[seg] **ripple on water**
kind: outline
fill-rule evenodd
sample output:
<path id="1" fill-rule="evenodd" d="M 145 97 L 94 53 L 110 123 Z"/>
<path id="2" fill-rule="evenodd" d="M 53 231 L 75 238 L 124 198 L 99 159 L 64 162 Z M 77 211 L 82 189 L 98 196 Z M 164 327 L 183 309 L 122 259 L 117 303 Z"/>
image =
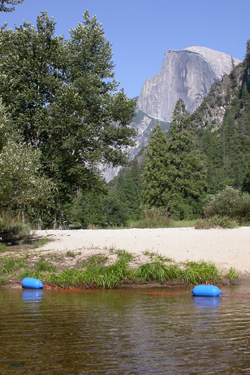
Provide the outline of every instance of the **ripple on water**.
<path id="1" fill-rule="evenodd" d="M 250 331 L 250 299 L 227 296 L 212 298 L 193 297 L 189 294 L 161 296 L 148 296 L 146 290 L 116 291 L 103 291 L 76 293 L 69 293 L 45 290 L 33 293 L 19 290 L 0 290 L 0 373 L 8 375 L 17 373 L 36 374 L 110 374 L 235 374 L 249 373 Z"/>

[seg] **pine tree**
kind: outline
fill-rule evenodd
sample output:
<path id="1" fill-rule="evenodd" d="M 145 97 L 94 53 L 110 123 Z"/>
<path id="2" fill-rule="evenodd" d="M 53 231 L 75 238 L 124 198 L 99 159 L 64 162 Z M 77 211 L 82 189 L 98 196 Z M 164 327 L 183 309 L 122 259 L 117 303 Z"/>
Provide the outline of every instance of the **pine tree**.
<path id="1" fill-rule="evenodd" d="M 191 123 L 190 118 L 183 101 L 179 99 L 176 104 L 173 114 L 173 118 L 172 125 L 168 134 L 169 148 L 168 146 L 167 165 L 166 176 L 167 188 L 165 192 L 167 204 L 167 208 L 170 215 L 178 219 L 183 219 L 201 212 L 201 201 L 206 192 L 206 173 L 200 149 L 198 147 L 198 142 Z"/>
<path id="2" fill-rule="evenodd" d="M 144 168 L 142 178 L 142 196 L 143 202 L 146 206 L 150 208 L 152 207 L 163 208 L 166 206 L 167 202 L 165 199 L 166 183 L 165 185 L 166 173 L 167 153 L 168 147 L 166 134 L 161 130 L 160 125 L 157 125 L 154 129 L 151 134 L 150 140 L 147 146 L 147 156 L 144 162 Z"/>
<path id="3" fill-rule="evenodd" d="M 15 5 L 17 5 L 22 4 L 24 0 L 0 0 L 0 12 L 13 12 L 15 9 Z M 8 7 L 8 5 L 13 5 L 13 7 Z"/>

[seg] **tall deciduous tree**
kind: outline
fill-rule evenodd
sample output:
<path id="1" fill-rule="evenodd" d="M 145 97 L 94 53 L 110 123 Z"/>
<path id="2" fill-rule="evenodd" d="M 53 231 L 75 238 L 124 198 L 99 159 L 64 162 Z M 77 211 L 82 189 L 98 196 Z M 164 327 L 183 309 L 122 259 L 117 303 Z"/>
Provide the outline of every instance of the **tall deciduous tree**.
<path id="1" fill-rule="evenodd" d="M 125 147 L 133 145 L 135 132 L 129 125 L 134 115 L 135 101 L 127 98 L 123 91 L 117 91 L 118 84 L 114 76 L 111 46 L 105 37 L 102 26 L 95 17 L 91 18 L 86 10 L 83 22 L 70 31 L 71 37 L 69 42 L 55 36 L 55 22 L 47 16 L 46 12 L 41 13 L 37 20 L 37 28 L 33 27 L 28 23 L 14 30 L 2 30 L 0 34 L 0 93 L 12 119 L 12 124 L 26 143 L 40 149 L 41 155 L 42 170 L 51 178 L 58 188 L 58 200 L 63 203 L 72 198 L 75 191 L 81 189 L 83 192 L 98 184 L 101 179 L 98 168 L 100 164 L 123 165 L 126 161 Z"/>
<path id="2" fill-rule="evenodd" d="M 0 211 L 6 209 L 17 208 L 22 209 L 28 206 L 33 206 L 38 202 L 41 204 L 46 201 L 47 201 L 53 190 L 53 184 L 45 177 L 40 172 L 40 151 L 34 149 L 31 145 L 27 146 L 22 143 L 17 141 L 11 132 L 9 123 L 2 103 L 0 103 L 0 188 Z"/>

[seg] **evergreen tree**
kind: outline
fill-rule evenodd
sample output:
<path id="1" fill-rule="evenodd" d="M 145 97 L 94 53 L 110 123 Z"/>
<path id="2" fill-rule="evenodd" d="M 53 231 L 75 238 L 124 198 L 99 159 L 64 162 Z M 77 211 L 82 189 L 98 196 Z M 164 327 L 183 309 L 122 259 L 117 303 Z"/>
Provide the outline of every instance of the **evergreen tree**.
<path id="1" fill-rule="evenodd" d="M 11 12 L 15 10 L 15 5 L 17 5 L 22 4 L 24 0 L 0 0 L 0 12 Z M 13 5 L 13 7 L 8 7 L 8 5 Z"/>
<path id="2" fill-rule="evenodd" d="M 201 201 L 205 194 L 207 189 L 206 182 L 206 174 L 204 165 L 196 136 L 191 123 L 190 118 L 183 101 L 179 99 L 176 104 L 173 114 L 173 118 L 172 125 L 169 131 L 168 136 L 169 143 L 167 159 L 167 165 L 166 176 L 167 188 L 165 192 L 167 204 L 167 208 L 171 216 L 173 216 L 179 219 L 183 219 L 201 212 Z"/>
<path id="3" fill-rule="evenodd" d="M 161 130 L 160 125 L 156 125 L 156 126 L 152 132 L 149 142 L 147 146 L 147 157 L 145 158 L 142 179 L 142 196 L 143 202 L 148 208 L 154 207 L 161 208 L 165 208 L 167 204 L 166 197 L 165 193 L 167 188 L 166 183 L 166 171 L 168 148 L 167 138 L 165 133 Z"/>

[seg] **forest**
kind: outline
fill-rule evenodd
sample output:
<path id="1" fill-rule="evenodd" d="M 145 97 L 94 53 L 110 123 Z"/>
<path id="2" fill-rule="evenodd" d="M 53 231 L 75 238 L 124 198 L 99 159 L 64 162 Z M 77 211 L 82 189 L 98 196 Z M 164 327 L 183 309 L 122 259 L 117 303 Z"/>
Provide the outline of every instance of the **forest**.
<path id="1" fill-rule="evenodd" d="M 5 231 L 11 221 L 29 224 L 31 228 L 82 228 L 168 226 L 174 221 L 179 221 L 215 218 L 216 225 L 222 225 L 227 219 L 245 223 L 250 221 L 250 43 L 248 40 L 245 61 L 239 66 L 235 67 L 229 76 L 222 95 L 217 93 L 219 86 L 215 85 L 199 108 L 192 114 L 187 113 L 183 100 L 177 100 L 170 129 L 166 133 L 156 124 L 148 145 L 132 160 L 128 160 L 128 149 L 134 145 L 136 132 L 130 125 L 135 114 L 136 101 L 128 98 L 123 90 L 118 91 L 118 84 L 115 78 L 111 45 L 106 39 L 103 28 L 95 17 L 90 18 L 87 10 L 83 16 L 83 21 L 70 30 L 70 40 L 55 35 L 55 22 L 44 11 L 37 18 L 36 28 L 27 22 L 13 30 L 3 27 L 0 31 L 0 118 L 0 233 Z M 204 114 L 209 112 L 212 117 L 217 106 L 223 107 L 225 111 L 222 125 L 218 126 L 214 115 L 211 126 L 203 122 Z M 119 174 L 107 184 L 101 175 L 103 166 L 124 166 Z M 10 2 L 14 5 L 20 2 Z"/>

